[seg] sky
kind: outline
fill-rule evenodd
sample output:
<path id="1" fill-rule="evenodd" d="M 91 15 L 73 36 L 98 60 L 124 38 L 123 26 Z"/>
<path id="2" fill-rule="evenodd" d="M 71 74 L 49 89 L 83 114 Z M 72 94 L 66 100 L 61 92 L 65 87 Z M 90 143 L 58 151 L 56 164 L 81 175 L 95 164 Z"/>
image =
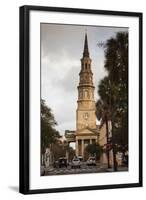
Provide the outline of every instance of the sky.
<path id="1" fill-rule="evenodd" d="M 128 28 L 114 27 L 109 27 L 87 26 L 72 25 L 54 24 L 41 24 L 41 98 L 45 100 L 47 106 L 50 107 L 58 124 L 56 128 L 62 136 L 66 130 L 76 130 L 76 120 L 77 98 L 78 97 L 77 88 L 79 81 L 79 73 L 81 68 L 81 64 L 80 60 L 82 56 L 84 45 L 85 34 L 87 31 L 89 53 L 92 60 L 91 68 L 93 73 L 93 78 L 95 89 L 95 101 L 99 98 L 97 90 L 99 82 L 107 73 L 104 68 L 104 49 L 97 44 L 101 42 L 105 42 L 112 37 L 115 37 L 116 32 L 123 31 L 128 31 Z"/>

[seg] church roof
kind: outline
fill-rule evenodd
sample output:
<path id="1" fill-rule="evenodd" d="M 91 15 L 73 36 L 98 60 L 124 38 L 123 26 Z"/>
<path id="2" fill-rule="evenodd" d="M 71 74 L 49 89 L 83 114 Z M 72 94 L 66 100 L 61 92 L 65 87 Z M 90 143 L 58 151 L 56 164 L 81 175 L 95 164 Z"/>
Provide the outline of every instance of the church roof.
<path id="1" fill-rule="evenodd" d="M 88 43 L 87 34 L 86 32 L 85 37 L 84 46 L 83 57 L 89 57 Z"/>

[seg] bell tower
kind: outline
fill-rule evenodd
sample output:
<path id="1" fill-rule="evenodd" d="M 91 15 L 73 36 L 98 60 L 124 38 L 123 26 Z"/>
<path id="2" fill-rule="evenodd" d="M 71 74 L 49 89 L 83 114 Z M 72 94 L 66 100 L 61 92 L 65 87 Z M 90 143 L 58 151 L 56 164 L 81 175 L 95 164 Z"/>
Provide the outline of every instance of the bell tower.
<path id="1" fill-rule="evenodd" d="M 96 129 L 96 118 L 95 113 L 96 109 L 95 109 L 94 90 L 95 88 L 93 84 L 93 74 L 91 68 L 91 61 L 92 61 L 89 55 L 88 45 L 87 34 L 85 34 L 84 48 L 83 52 L 83 56 L 81 59 L 81 69 L 79 75 L 78 95 L 77 108 L 76 125 L 76 129 L 79 130 L 85 128 Z"/>

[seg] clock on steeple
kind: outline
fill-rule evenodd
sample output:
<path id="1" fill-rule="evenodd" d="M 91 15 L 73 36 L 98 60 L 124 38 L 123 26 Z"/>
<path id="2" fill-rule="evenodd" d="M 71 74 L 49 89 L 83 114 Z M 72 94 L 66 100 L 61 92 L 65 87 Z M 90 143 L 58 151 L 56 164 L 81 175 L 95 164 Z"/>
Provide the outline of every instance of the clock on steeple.
<path id="1" fill-rule="evenodd" d="M 91 68 L 91 61 L 92 61 L 89 54 L 88 45 L 87 34 L 85 34 L 85 40 L 84 45 L 83 56 L 81 59 L 81 69 L 79 75 L 78 95 L 78 99 L 77 104 L 78 102 L 77 111 L 77 118 L 76 122 L 77 130 L 79 130 L 87 127 L 87 126 L 92 129 L 96 129 L 96 119 L 95 112 L 96 110 L 94 96 L 94 90 L 95 88 L 93 84 L 93 74 Z"/>

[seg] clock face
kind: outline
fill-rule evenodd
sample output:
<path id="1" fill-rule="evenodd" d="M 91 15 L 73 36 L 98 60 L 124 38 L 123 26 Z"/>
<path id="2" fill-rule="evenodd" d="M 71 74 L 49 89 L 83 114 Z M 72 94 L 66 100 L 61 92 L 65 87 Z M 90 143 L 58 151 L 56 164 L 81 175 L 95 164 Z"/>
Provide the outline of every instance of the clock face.
<path id="1" fill-rule="evenodd" d="M 84 113 L 83 116 L 83 117 L 86 121 L 89 117 L 89 113 Z"/>

